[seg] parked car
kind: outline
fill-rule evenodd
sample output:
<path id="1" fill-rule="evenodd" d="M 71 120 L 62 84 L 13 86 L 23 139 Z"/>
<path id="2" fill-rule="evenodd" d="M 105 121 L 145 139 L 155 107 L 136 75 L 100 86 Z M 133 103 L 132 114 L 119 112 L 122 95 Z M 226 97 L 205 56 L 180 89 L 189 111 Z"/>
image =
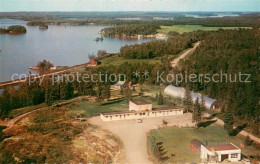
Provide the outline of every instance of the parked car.
<path id="1" fill-rule="evenodd" d="M 245 158 L 241 161 L 245 164 L 251 164 L 250 160 Z"/>
<path id="2" fill-rule="evenodd" d="M 137 119 L 137 123 L 142 123 L 142 120 L 141 119 Z"/>

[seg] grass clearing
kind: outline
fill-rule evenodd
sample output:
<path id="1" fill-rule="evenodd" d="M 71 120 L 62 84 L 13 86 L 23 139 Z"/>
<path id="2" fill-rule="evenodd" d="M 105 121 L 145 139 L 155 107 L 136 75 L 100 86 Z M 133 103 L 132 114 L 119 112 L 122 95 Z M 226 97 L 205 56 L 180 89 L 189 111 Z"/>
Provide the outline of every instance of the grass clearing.
<path id="1" fill-rule="evenodd" d="M 88 116 L 96 116 L 103 112 L 111 112 L 127 110 L 129 109 L 129 103 L 125 100 L 124 99 L 121 101 L 116 101 L 116 102 L 103 105 L 97 102 L 88 102 L 90 101 L 81 102 L 76 106 L 70 108 L 71 112 L 75 114 L 84 114 Z M 153 107 L 162 107 L 165 105 L 157 105 L 157 102 L 153 101 L 149 98 L 145 97 L 141 97 L 137 96 L 139 97 L 134 97 L 134 99 L 143 99 L 153 104 Z"/>
<path id="2" fill-rule="evenodd" d="M 108 57 L 106 58 L 101 61 L 101 66 L 107 66 L 111 65 L 118 66 L 126 62 L 131 63 L 131 64 L 134 63 L 140 63 L 145 62 L 151 64 L 156 64 L 162 62 L 158 59 L 127 59 L 123 57 L 119 57 L 118 55 L 114 55 L 116 56 Z"/>
<path id="3" fill-rule="evenodd" d="M 184 128 L 172 127 L 160 128 L 156 130 L 152 130 L 150 133 L 149 140 L 153 136 L 155 136 L 157 142 L 162 142 L 163 147 L 167 153 L 170 158 L 164 161 L 163 163 L 179 163 L 194 162 L 198 163 L 202 161 L 199 156 L 193 152 L 190 148 L 190 141 L 195 138 L 199 139 L 201 141 L 205 144 L 207 140 L 208 145 L 221 144 L 226 144 L 231 142 L 238 146 L 242 143 L 244 143 L 244 139 L 238 136 L 233 137 L 229 137 L 226 132 L 221 126 L 211 125 L 205 128 Z M 259 145 L 255 145 L 251 146 L 246 146 L 246 148 L 242 150 L 242 154 L 247 156 L 254 155 L 260 153 L 260 149 Z M 172 152 L 176 157 L 170 157 Z"/>
<path id="4" fill-rule="evenodd" d="M 37 109 L 41 108 L 46 107 L 46 104 L 44 103 L 36 105 L 26 107 L 13 110 L 9 113 L 9 117 L 12 118 L 18 117 L 19 116 L 28 112 L 30 112 Z"/>
<path id="5" fill-rule="evenodd" d="M 181 34 L 185 32 L 191 32 L 200 30 L 207 31 L 216 31 L 220 29 L 222 29 L 226 30 L 242 28 L 251 29 L 251 27 L 207 27 L 200 25 L 174 25 L 172 26 L 161 26 L 161 29 L 158 30 L 159 33 L 167 34 L 171 31 L 173 31 L 177 32 Z"/>

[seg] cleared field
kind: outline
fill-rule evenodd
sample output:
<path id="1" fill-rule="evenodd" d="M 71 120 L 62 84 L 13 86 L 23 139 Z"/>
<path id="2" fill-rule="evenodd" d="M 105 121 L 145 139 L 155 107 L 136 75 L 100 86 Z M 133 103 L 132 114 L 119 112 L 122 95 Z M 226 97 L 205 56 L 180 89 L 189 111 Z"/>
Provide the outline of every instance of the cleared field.
<path id="1" fill-rule="evenodd" d="M 251 27 L 207 27 L 200 25 L 175 25 L 171 26 L 161 26 L 161 29 L 158 30 L 159 33 L 167 34 L 171 31 L 173 31 L 177 32 L 181 34 L 185 32 L 189 32 L 201 30 L 206 31 L 215 31 L 221 29 L 233 29 L 244 28 L 251 29 Z"/>
<path id="2" fill-rule="evenodd" d="M 120 57 L 116 55 L 116 56 L 109 57 L 102 60 L 101 62 L 101 66 L 115 65 L 116 66 L 120 65 L 126 62 L 131 63 L 140 63 L 145 62 L 153 64 L 160 63 L 160 60 L 158 59 L 128 59 L 121 57 Z"/>
<path id="3" fill-rule="evenodd" d="M 19 116 L 28 112 L 30 112 L 37 109 L 41 108 L 46 107 L 46 104 L 44 103 L 36 105 L 26 107 L 13 110 L 9 113 L 9 117 L 12 118 L 18 117 Z"/>
<path id="4" fill-rule="evenodd" d="M 155 136 L 157 142 L 162 142 L 163 147 L 166 152 L 166 155 L 170 158 L 166 160 L 165 159 L 164 163 L 176 163 L 197 162 L 197 163 L 201 162 L 200 157 L 196 154 L 190 149 L 190 141 L 195 138 L 198 139 L 204 143 L 208 142 L 208 145 L 220 144 L 224 144 L 232 142 L 238 146 L 242 143 L 244 143 L 244 139 L 237 136 L 233 137 L 229 137 L 224 129 L 222 127 L 211 125 L 205 128 L 184 128 L 172 127 L 160 128 L 157 130 L 152 130 L 150 133 L 149 140 L 153 136 Z M 242 154 L 247 156 L 256 155 L 260 152 L 260 147 L 256 145 L 252 146 L 248 146 L 244 149 L 242 149 Z M 171 154 L 173 154 L 176 156 L 171 157 Z"/>
<path id="5" fill-rule="evenodd" d="M 129 104 L 126 100 L 122 99 L 121 101 L 116 101 L 108 103 L 105 103 L 101 104 L 97 102 L 91 102 L 83 101 L 85 102 L 80 102 L 77 106 L 71 107 L 71 111 L 73 111 L 73 113 L 82 114 L 84 114 L 88 116 L 94 116 L 98 115 L 103 112 L 112 112 L 117 111 L 128 110 L 129 106 Z M 134 99 L 143 99 L 153 104 L 153 107 L 161 107 L 165 105 L 157 105 L 157 102 L 152 101 L 150 98 L 144 97 L 134 97 Z"/>

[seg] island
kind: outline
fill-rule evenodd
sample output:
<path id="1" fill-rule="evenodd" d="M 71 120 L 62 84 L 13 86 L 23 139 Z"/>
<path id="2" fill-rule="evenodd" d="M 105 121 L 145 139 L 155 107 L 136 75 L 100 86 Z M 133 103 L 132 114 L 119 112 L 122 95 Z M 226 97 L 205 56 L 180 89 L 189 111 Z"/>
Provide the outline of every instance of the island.
<path id="1" fill-rule="evenodd" d="M 14 34 L 22 34 L 27 32 L 26 28 L 24 26 L 18 25 L 13 25 L 15 26 L 10 26 L 6 29 L 4 28 L 0 28 L 0 34 L 7 34 L 5 33 Z"/>
<path id="2" fill-rule="evenodd" d="M 48 25 L 42 24 L 44 25 L 40 25 L 39 28 L 41 30 L 43 30 L 48 29 Z"/>

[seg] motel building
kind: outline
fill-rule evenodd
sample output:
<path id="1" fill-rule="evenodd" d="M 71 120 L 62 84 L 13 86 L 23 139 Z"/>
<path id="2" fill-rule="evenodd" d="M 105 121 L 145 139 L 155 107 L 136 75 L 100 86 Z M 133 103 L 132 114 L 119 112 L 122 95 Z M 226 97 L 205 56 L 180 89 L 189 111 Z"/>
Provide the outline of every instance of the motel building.
<path id="1" fill-rule="evenodd" d="M 241 160 L 241 149 L 234 145 L 235 144 L 229 143 L 231 144 L 220 145 L 206 146 L 203 144 L 202 143 L 201 148 L 200 155 L 202 160 L 206 162 L 215 162 L 213 163 L 221 162 L 225 160 L 227 160 L 230 162 L 237 162 Z"/>
<path id="2" fill-rule="evenodd" d="M 144 100 L 139 99 L 137 100 L 133 100 L 129 101 L 129 110 L 121 111 L 117 112 L 101 113 L 100 115 L 102 120 L 105 121 L 127 120 L 130 119 L 137 119 L 153 117 L 169 116 L 176 115 L 183 115 L 183 113 L 184 109 L 181 107 L 170 107 L 156 108 L 152 108 L 152 104 Z"/>

